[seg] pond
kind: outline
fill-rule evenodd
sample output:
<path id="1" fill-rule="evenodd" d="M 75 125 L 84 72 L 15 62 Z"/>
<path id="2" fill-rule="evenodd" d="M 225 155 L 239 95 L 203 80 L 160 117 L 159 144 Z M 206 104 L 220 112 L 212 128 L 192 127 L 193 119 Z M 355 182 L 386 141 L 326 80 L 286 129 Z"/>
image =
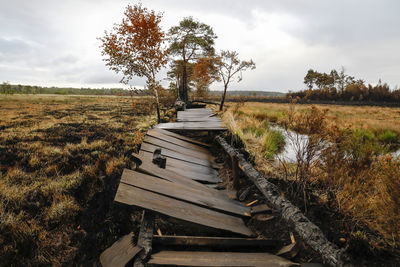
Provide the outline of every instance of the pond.
<path id="1" fill-rule="evenodd" d="M 286 130 L 279 126 L 275 125 L 271 127 L 272 130 L 276 130 L 281 132 L 284 137 L 285 141 L 285 145 L 281 152 L 276 156 L 285 161 L 288 162 L 296 162 L 297 160 L 297 151 L 304 151 L 308 143 L 309 138 L 307 135 L 299 134 L 295 132 L 290 130 Z"/>
<path id="2" fill-rule="evenodd" d="M 273 125 L 270 129 L 279 131 L 283 134 L 285 141 L 285 145 L 281 152 L 276 157 L 287 162 L 291 162 L 293 163 L 297 161 L 297 151 L 304 151 L 308 143 L 309 137 L 308 135 L 299 134 L 295 132 L 290 130 L 286 130 L 278 125 Z M 396 150 L 398 151 L 390 152 L 389 153 L 392 157 L 400 160 L 400 149 Z"/>

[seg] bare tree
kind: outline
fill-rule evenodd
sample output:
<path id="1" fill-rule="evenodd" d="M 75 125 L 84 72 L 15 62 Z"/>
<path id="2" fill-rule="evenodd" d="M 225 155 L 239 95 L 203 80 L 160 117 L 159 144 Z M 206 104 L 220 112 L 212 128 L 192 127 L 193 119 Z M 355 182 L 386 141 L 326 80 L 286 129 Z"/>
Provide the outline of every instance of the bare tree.
<path id="1" fill-rule="evenodd" d="M 240 82 L 242 79 L 242 72 L 248 69 L 255 69 L 256 67 L 255 63 L 251 60 L 247 61 L 241 61 L 238 56 L 239 54 L 235 51 L 222 50 L 219 56 L 217 65 L 218 69 L 218 73 L 220 77 L 224 84 L 224 90 L 220 106 L 220 111 L 222 111 L 225 100 L 227 88 L 232 79 L 235 75 L 239 74 L 238 77 L 237 82 Z"/>

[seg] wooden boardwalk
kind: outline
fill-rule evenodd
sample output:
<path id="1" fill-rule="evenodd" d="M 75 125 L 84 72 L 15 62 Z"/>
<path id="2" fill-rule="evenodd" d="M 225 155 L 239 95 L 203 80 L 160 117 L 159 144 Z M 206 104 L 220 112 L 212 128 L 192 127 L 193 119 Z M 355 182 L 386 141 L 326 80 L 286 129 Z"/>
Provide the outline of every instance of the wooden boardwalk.
<path id="1" fill-rule="evenodd" d="M 215 185 L 221 180 L 218 176 L 218 167 L 209 151 L 210 145 L 166 130 L 202 130 L 206 131 L 225 130 L 219 117 L 214 117 L 210 109 L 191 109 L 178 112 L 178 123 L 160 124 L 147 132 L 139 154 L 135 155 L 142 163 L 133 170 L 124 169 L 114 201 L 124 205 L 133 206 L 144 210 L 144 215 L 138 241 L 138 245 L 134 247 L 132 235 L 124 236 L 112 246 L 102 253 L 100 261 L 103 266 L 124 266 L 135 258 L 134 266 L 143 266 L 147 264 L 151 266 L 171 265 L 178 266 L 266 266 L 291 266 L 292 262 L 266 252 L 254 253 L 230 251 L 231 247 L 246 247 L 263 246 L 268 249 L 275 248 L 278 243 L 274 240 L 248 238 L 255 235 L 246 225 L 245 220 L 251 216 L 251 209 L 238 201 L 231 199 L 227 193 L 212 188 L 208 185 Z M 182 236 L 157 236 L 154 241 L 154 245 L 162 246 L 156 253 L 151 254 L 154 219 L 153 214 L 169 217 L 220 232 L 226 237 Z M 197 251 L 198 246 L 218 247 L 220 252 Z M 179 246 L 189 247 L 194 246 L 194 251 L 180 251 Z M 155 152 L 161 150 L 161 157 Z M 158 160 L 165 161 L 162 165 Z"/>
<path id="2" fill-rule="evenodd" d="M 183 111 L 178 111 L 177 118 L 177 122 L 165 123 L 157 124 L 156 128 L 167 130 L 172 130 L 172 131 L 176 130 L 197 131 L 225 131 L 226 129 L 222 122 L 221 118 L 217 117 L 213 113 L 211 109 L 203 108 L 197 109 L 190 109 Z"/>

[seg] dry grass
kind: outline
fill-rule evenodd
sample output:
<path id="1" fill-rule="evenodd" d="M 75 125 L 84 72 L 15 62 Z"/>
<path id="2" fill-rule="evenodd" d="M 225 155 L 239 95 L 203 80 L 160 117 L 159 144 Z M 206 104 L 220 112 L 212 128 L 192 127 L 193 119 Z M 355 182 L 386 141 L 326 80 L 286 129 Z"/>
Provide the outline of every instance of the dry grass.
<path id="1" fill-rule="evenodd" d="M 111 232 L 107 227 L 102 226 L 106 221 L 106 213 L 100 212 L 91 216 L 86 214 L 97 209 L 106 211 L 107 203 L 94 199 L 99 197 L 100 191 L 109 190 L 106 194 L 110 200 L 123 167 L 129 167 L 129 157 L 138 147 L 144 136 L 143 131 L 156 122 L 151 103 L 149 98 L 135 98 L 133 103 L 130 97 L 96 97 L 74 96 L 13 95 L 0 97 L 0 183 L 0 266 L 60 265 L 64 263 L 70 264 L 83 260 L 75 258 L 77 253 L 88 260 L 88 244 L 97 250 Z M 95 231 L 103 231 L 107 232 L 98 236 Z M 119 234 L 114 232 L 112 237 Z"/>
<path id="2" fill-rule="evenodd" d="M 348 127 L 360 129 L 366 129 L 378 134 L 388 130 L 392 131 L 400 135 L 400 108 L 365 106 L 351 106 L 329 105 L 313 105 L 314 106 L 321 110 L 328 109 L 328 111 L 326 115 L 328 120 L 337 124 L 343 128 Z M 261 117 L 263 116 L 267 118 L 271 121 L 276 121 L 284 117 L 284 115 L 290 108 L 290 104 L 263 103 L 247 102 L 238 110 L 247 115 L 252 115 Z M 309 112 L 311 109 L 311 105 L 299 105 L 297 108 L 298 112 Z M 235 104 L 230 102 L 229 105 L 233 108 Z"/>
<path id="3" fill-rule="evenodd" d="M 345 235 L 347 246 L 356 250 L 360 248 L 360 244 L 365 244 L 372 251 L 390 250 L 399 253 L 400 247 L 400 229 L 399 225 L 400 203 L 400 162 L 386 154 L 387 150 L 382 144 L 398 147 L 400 128 L 400 108 L 314 105 L 296 105 L 296 110 L 289 104 L 245 103 L 240 104 L 230 103 L 230 107 L 225 112 L 223 118 L 231 131 L 239 136 L 247 149 L 256 159 L 256 168 L 265 174 L 279 175 L 289 183 L 287 193 L 292 196 L 292 200 L 305 207 L 302 202 L 311 202 L 311 199 L 317 199 L 318 207 L 331 209 L 328 214 L 337 214 L 337 218 L 329 222 L 328 217 L 318 218 L 326 224 L 340 235 Z M 262 145 L 272 146 L 264 139 L 268 130 L 267 124 L 274 122 L 311 137 L 305 151 L 297 155 L 320 155 L 310 161 L 300 157 L 297 163 L 286 164 L 281 168 L 271 162 L 266 155 Z M 317 149 L 322 152 L 315 153 Z"/>
<path id="4" fill-rule="evenodd" d="M 268 121 L 256 118 L 255 117 L 238 111 L 241 108 L 237 104 L 233 109 L 228 111 L 223 114 L 222 118 L 225 124 L 233 134 L 234 138 L 238 138 L 242 141 L 245 148 L 250 154 L 255 162 L 258 169 L 265 171 L 270 169 L 271 162 L 270 161 L 274 156 L 283 147 L 284 143 L 282 134 L 278 131 L 270 129 Z"/>

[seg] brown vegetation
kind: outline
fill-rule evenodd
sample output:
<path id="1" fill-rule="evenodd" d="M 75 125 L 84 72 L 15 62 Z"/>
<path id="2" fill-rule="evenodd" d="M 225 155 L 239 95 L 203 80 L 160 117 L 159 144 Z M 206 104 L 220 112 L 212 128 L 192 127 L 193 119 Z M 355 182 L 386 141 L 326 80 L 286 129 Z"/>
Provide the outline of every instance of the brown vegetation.
<path id="1" fill-rule="evenodd" d="M 331 106 L 314 106 L 279 104 L 245 103 L 232 105 L 224 115 L 224 119 L 233 133 L 240 137 L 246 148 L 255 158 L 256 167 L 268 177 L 281 177 L 276 181 L 291 200 L 299 205 L 313 221 L 317 223 L 339 246 L 346 248 L 358 255 L 388 251 L 399 253 L 400 243 L 399 213 L 400 205 L 400 161 L 386 153 L 398 145 L 400 128 L 398 117 L 399 108 Z M 265 153 L 272 144 L 263 145 L 264 137 L 269 135 L 271 123 L 277 123 L 283 127 L 310 136 L 304 147 L 298 146 L 297 161 L 293 163 L 282 161 L 278 164 Z"/>
<path id="2" fill-rule="evenodd" d="M 126 218 L 130 213 L 119 213 L 118 209 L 109 209 L 122 167 L 129 167 L 129 158 L 131 153 L 136 151 L 144 136 L 143 131 L 156 121 L 152 106 L 149 98 L 107 97 L 41 96 L 14 96 L 1 96 L 0 101 L 1 116 L 0 121 L 0 255 L 2 266 L 55 265 L 90 262 L 111 241 L 120 236 L 119 231 L 132 230 L 132 219 Z M 118 219 L 109 220 L 106 218 L 114 216 Z"/>

